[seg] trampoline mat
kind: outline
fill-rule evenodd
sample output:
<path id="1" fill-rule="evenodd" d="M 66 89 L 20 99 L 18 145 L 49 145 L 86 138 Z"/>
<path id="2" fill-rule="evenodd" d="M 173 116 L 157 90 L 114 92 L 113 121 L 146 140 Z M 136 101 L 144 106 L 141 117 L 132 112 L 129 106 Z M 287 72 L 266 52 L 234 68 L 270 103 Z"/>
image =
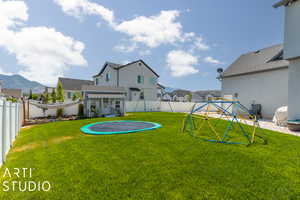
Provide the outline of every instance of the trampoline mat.
<path id="1" fill-rule="evenodd" d="M 87 125 L 81 128 L 81 131 L 88 134 L 97 134 L 101 135 L 112 134 L 120 134 L 136 132 L 149 130 L 156 129 L 161 127 L 161 125 L 156 123 L 151 122 L 139 121 L 110 121 L 106 122 L 100 122 Z"/>

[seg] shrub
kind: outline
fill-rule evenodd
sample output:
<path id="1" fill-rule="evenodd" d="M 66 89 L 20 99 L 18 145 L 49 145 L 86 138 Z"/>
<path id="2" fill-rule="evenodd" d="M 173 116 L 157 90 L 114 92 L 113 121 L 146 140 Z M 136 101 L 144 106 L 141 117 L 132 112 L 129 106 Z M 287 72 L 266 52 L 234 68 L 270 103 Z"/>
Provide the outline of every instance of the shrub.
<path id="1" fill-rule="evenodd" d="M 58 108 L 56 114 L 57 119 L 58 118 L 62 118 L 64 113 L 64 109 L 62 108 Z"/>

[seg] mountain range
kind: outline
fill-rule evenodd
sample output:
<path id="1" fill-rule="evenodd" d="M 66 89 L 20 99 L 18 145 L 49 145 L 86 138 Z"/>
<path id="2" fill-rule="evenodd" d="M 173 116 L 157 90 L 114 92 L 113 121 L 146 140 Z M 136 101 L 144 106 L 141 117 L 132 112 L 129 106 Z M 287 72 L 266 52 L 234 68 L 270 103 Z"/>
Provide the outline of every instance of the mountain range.
<path id="1" fill-rule="evenodd" d="M 35 81 L 31 81 L 27 79 L 20 75 L 14 74 L 16 75 L 6 75 L 0 74 L 0 79 L 2 82 L 2 86 L 3 88 L 7 88 L 22 89 L 23 93 L 29 93 L 29 92 L 31 88 L 34 93 L 40 93 L 44 91 L 44 88 L 45 86 Z"/>

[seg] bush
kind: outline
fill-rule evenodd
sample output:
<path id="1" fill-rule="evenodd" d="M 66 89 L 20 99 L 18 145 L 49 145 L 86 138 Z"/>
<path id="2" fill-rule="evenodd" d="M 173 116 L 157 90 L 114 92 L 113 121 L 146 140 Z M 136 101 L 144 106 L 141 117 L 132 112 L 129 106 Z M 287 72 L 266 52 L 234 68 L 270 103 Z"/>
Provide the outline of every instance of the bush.
<path id="1" fill-rule="evenodd" d="M 58 118 L 62 118 L 64 114 L 64 109 L 63 108 L 59 108 L 58 110 L 57 108 L 56 117 Z"/>
<path id="2" fill-rule="evenodd" d="M 84 116 L 84 105 L 83 104 L 79 104 L 78 107 L 78 116 L 79 118 L 83 118 Z"/>

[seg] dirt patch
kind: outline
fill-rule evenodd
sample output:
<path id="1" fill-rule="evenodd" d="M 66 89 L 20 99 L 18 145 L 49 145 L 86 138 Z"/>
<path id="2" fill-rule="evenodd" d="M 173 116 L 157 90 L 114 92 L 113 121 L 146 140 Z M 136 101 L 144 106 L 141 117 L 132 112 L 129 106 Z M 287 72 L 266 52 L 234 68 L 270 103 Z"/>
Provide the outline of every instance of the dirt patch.
<path id="1" fill-rule="evenodd" d="M 26 125 L 28 126 L 24 126 L 20 129 L 26 129 L 24 130 L 29 129 L 35 126 L 36 125 Z"/>
<path id="2" fill-rule="evenodd" d="M 70 136 L 65 136 L 61 137 L 54 138 L 50 140 L 49 139 L 49 144 L 58 144 L 68 140 L 74 139 L 76 137 Z"/>
<path id="3" fill-rule="evenodd" d="M 64 137 L 59 137 L 53 138 L 47 141 L 37 142 L 39 143 L 33 143 L 25 145 L 18 147 L 13 148 L 11 151 L 12 152 L 23 152 L 28 150 L 32 150 L 38 148 L 47 146 L 53 144 L 58 144 L 75 138 L 76 137 L 68 136 L 62 136 Z"/>
<path id="4" fill-rule="evenodd" d="M 21 152 L 34 149 L 40 147 L 38 146 L 42 146 L 40 144 L 36 143 L 33 143 L 29 144 L 18 147 L 12 149 L 11 152 Z"/>

